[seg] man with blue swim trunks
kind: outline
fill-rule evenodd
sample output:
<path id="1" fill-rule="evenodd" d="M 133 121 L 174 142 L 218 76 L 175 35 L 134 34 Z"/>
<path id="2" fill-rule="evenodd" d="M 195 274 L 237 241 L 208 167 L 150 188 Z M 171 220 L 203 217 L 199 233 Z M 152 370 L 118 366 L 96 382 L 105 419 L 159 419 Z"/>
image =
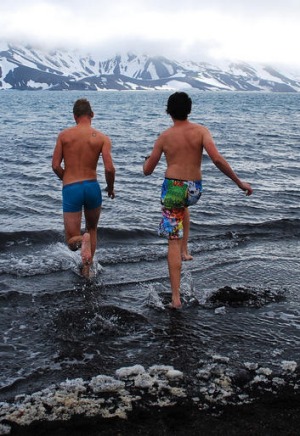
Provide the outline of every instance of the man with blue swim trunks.
<path id="1" fill-rule="evenodd" d="M 75 250 L 81 247 L 81 253 L 83 265 L 83 274 L 88 278 L 90 264 L 92 263 L 97 243 L 97 227 L 100 215 L 102 200 L 102 196 L 100 186 L 97 180 L 97 163 L 101 154 L 103 162 L 108 195 L 112 200 L 115 196 L 114 190 L 115 170 L 111 154 L 111 142 L 108 137 L 91 126 L 91 122 L 94 115 L 89 102 L 85 99 L 79 99 L 74 103 L 73 113 L 76 125 L 61 132 L 58 136 L 52 159 L 52 169 L 62 181 L 63 211 L 66 240 L 70 249 Z M 81 229 L 82 209 L 84 213 L 86 226 L 85 232 L 81 236 Z"/>
<path id="2" fill-rule="evenodd" d="M 202 176 L 201 169 L 202 157 L 204 149 L 218 169 L 235 182 L 239 188 L 245 191 L 247 195 L 252 195 L 252 189 L 250 184 L 240 180 L 229 164 L 219 152 L 209 131 L 206 127 L 190 122 L 187 117 L 191 111 L 192 102 L 189 96 L 183 92 L 176 92 L 169 97 L 167 105 L 167 112 L 172 118 L 173 126 L 163 132 L 156 141 L 150 156 L 146 157 L 143 167 L 144 175 L 151 175 L 163 154 L 166 156 L 167 167 L 161 193 L 162 213 L 162 218 L 159 229 L 159 234 L 168 238 L 168 264 L 172 295 L 171 308 L 181 308 L 180 291 L 180 286 L 182 259 L 188 260 L 192 257 L 188 253 L 187 246 L 189 227 L 189 213 L 188 206 L 195 204 L 200 198 L 202 190 Z"/>

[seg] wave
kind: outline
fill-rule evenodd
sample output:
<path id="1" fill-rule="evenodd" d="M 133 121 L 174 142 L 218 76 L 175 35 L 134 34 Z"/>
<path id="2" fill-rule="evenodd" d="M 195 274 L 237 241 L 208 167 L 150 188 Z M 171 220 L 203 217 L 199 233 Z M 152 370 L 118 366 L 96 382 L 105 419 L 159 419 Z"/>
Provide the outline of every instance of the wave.
<path id="1" fill-rule="evenodd" d="M 206 235 L 219 237 L 221 235 L 226 236 L 242 234 L 254 236 L 278 236 L 284 233 L 284 236 L 300 236 L 300 219 L 296 218 L 294 219 L 287 219 L 273 220 L 255 223 L 219 224 L 205 224 L 191 223 L 191 231 L 201 234 L 201 238 Z M 32 231 L 4 232 L 0 232 L 0 243 L 2 248 L 8 248 L 14 245 L 22 245 L 47 244 L 51 243 L 64 242 L 64 235 L 62 231 L 58 231 L 51 229 L 46 230 Z M 158 238 L 157 234 L 153 229 L 125 228 L 100 227 L 98 230 L 98 238 L 103 241 L 134 243 L 138 240 L 144 240 Z"/>
<path id="2" fill-rule="evenodd" d="M 231 237 L 246 236 L 254 238 L 259 237 L 268 238 L 272 239 L 284 236 L 285 237 L 291 237 L 300 236 L 300 219 L 294 218 L 296 219 L 287 219 L 273 220 L 255 223 L 219 224 L 207 225 L 191 223 L 191 231 L 198 232 L 202 235 L 203 234 L 207 235 L 210 237 L 214 236 L 217 237 L 223 236 L 224 237 Z"/>
<path id="3" fill-rule="evenodd" d="M 272 237 L 272 239 L 276 238 L 276 239 L 284 237 L 300 237 L 300 219 L 283 219 L 271 221 L 267 221 L 262 223 L 256 224 L 251 224 L 247 225 L 247 230 L 249 230 L 249 234 L 258 237 Z"/>
<path id="4" fill-rule="evenodd" d="M 32 245 L 37 244 L 46 244 L 60 242 L 64 242 L 64 236 L 63 231 L 58 231 L 51 229 L 46 230 L 30 231 L 4 232 L 0 232 L 0 242 L 2 249 L 5 247 L 10 247 L 14 245 L 25 245 L 29 243 Z M 102 240 L 108 240 L 112 242 L 117 241 L 123 241 L 152 238 L 157 234 L 150 230 L 135 229 L 105 228 L 98 228 L 98 237 Z"/>
<path id="5" fill-rule="evenodd" d="M 80 273 L 81 262 L 80 251 L 74 252 L 69 250 L 65 242 L 63 233 L 55 230 L 45 230 L 41 231 L 5 232 L 0 233 L 0 241 L 2 249 L 0 255 L 1 264 L 0 273 L 18 277 L 42 276 L 69 271 L 76 274 Z M 94 266 L 97 273 L 101 270 L 102 265 L 109 268 L 113 267 L 115 273 L 117 265 L 123 280 L 132 274 L 137 275 L 136 269 L 139 268 L 140 278 L 146 270 L 159 268 L 161 261 L 165 259 L 167 250 L 167 240 L 159 238 L 154 230 L 99 228 L 98 233 L 98 246 L 95 258 Z M 264 243 L 269 241 L 294 240 L 300 236 L 300 219 L 283 219 L 253 224 L 249 223 L 232 225 L 199 224 L 195 223 L 191 224 L 190 240 L 191 248 L 194 254 L 215 251 L 219 252 L 247 244 L 260 242 Z"/>
<path id="6" fill-rule="evenodd" d="M 37 231 L 28 231 L 6 232 L 0 232 L 0 243 L 2 248 L 10 248 L 15 245 L 19 246 L 22 245 L 47 243 L 54 242 L 58 242 L 63 240 L 63 236 L 62 232 L 57 231 L 53 230 L 41 230 Z"/>

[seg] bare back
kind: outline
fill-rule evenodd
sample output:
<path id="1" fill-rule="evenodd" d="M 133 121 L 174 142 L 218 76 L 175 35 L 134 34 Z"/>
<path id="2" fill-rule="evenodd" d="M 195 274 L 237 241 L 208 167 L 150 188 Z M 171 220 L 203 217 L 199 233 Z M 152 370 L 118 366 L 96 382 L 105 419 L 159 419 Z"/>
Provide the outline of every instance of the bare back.
<path id="1" fill-rule="evenodd" d="M 199 180 L 202 178 L 201 169 L 201 165 L 203 150 L 203 139 L 207 131 L 207 129 L 202 126 L 192 123 L 187 120 L 183 121 L 178 121 L 176 120 L 173 126 L 163 133 L 158 140 L 162 147 L 162 151 L 165 155 L 167 163 L 166 177 L 172 178 L 176 178 L 184 180 Z"/>
<path id="2" fill-rule="evenodd" d="M 64 161 L 64 170 L 62 179 L 64 185 L 78 181 L 96 179 L 97 177 L 97 165 L 99 157 L 106 144 L 110 152 L 110 141 L 104 134 L 91 127 L 90 123 L 81 122 L 73 127 L 67 129 L 60 133 L 58 137 L 53 159 L 59 161 Z"/>

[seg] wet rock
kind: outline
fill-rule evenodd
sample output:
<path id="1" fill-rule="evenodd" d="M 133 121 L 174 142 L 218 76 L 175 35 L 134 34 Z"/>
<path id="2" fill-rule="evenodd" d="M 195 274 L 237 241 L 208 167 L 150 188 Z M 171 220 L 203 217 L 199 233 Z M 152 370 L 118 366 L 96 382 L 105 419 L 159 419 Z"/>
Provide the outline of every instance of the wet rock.
<path id="1" fill-rule="evenodd" d="M 258 308 L 272 302 L 282 301 L 284 298 L 284 294 L 282 291 L 267 289 L 261 289 L 245 287 L 240 287 L 234 288 L 229 286 L 225 286 L 212 293 L 208 298 L 207 302 L 213 307 L 222 308 L 228 306 L 235 307 L 239 307 L 243 306 L 248 307 L 256 307 Z"/>

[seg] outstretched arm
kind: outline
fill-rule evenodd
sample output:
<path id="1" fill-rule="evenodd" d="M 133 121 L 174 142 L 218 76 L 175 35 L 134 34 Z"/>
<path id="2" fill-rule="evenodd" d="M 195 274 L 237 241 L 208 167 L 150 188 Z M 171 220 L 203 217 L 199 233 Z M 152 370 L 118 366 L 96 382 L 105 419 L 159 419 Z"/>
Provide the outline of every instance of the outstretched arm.
<path id="1" fill-rule="evenodd" d="M 215 165 L 221 171 L 235 183 L 236 183 L 239 188 L 246 192 L 247 197 L 253 193 L 253 189 L 249 183 L 241 181 L 224 157 L 220 153 L 217 148 L 208 130 L 206 130 L 203 139 L 203 144 L 204 148 Z"/>
<path id="2" fill-rule="evenodd" d="M 153 149 L 150 155 L 146 157 L 145 156 L 145 161 L 143 165 L 143 169 L 144 175 L 151 175 L 156 167 L 161 157 L 162 153 L 162 140 L 160 136 L 156 141 L 154 145 Z"/>
<path id="3" fill-rule="evenodd" d="M 104 143 L 102 149 L 102 156 L 105 172 L 105 180 L 106 178 L 108 196 L 112 199 L 116 198 L 115 197 L 114 188 L 115 174 L 115 170 L 111 154 L 111 142 L 109 138 L 105 136 Z"/>

